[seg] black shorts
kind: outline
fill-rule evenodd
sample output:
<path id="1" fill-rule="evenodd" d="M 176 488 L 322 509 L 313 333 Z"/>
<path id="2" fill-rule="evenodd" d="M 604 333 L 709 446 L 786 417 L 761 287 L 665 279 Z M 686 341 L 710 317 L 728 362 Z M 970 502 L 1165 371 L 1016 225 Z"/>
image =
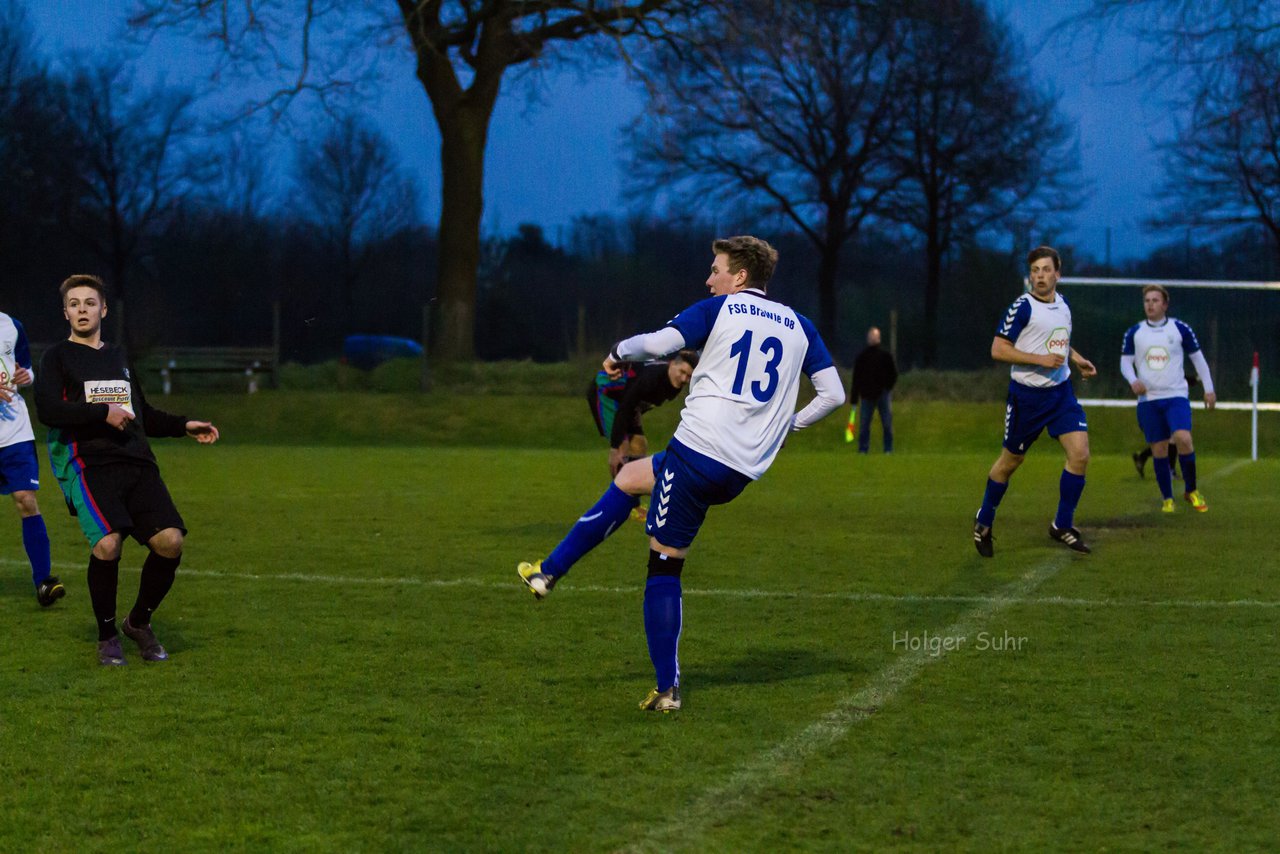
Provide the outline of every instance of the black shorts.
<path id="1" fill-rule="evenodd" d="M 88 467 L 71 483 L 67 491 L 68 503 L 91 547 L 109 533 L 129 535 L 144 546 L 159 531 L 174 527 L 186 533 L 185 524 L 155 466 L 139 463 L 122 462 Z"/>

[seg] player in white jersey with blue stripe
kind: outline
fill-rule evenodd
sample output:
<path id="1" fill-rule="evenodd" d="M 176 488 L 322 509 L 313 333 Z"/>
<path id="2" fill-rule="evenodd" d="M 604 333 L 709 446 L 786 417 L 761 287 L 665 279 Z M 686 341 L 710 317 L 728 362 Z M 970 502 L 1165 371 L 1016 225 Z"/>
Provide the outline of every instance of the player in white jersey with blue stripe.
<path id="1" fill-rule="evenodd" d="M 1089 451 L 1086 415 L 1075 397 L 1070 381 L 1070 366 L 1074 364 L 1084 379 L 1096 375 L 1096 367 L 1071 347 L 1072 321 L 1069 305 L 1057 291 L 1061 264 L 1057 251 L 1044 245 L 1028 253 L 1030 291 L 1013 302 L 998 326 L 991 350 L 993 360 L 1011 365 L 1002 452 L 990 470 L 983 501 L 973 524 L 974 545 L 983 557 L 993 557 L 992 531 L 996 510 L 1007 489 L 1010 478 L 1024 460 L 1026 452 L 1044 430 L 1061 442 L 1067 457 L 1059 486 L 1060 498 L 1056 515 L 1049 526 L 1049 536 L 1077 552 L 1090 553 L 1074 523 L 1074 514 L 1084 487 Z"/>
<path id="2" fill-rule="evenodd" d="M 638 502 L 638 494 L 652 494 L 645 528 L 651 537 L 643 620 L 657 683 L 641 703 L 642 710 L 669 711 L 681 708 L 677 647 L 682 623 L 681 573 L 686 556 L 710 506 L 729 502 L 770 467 L 789 431 L 807 427 L 844 403 L 843 385 L 823 342 L 810 320 L 768 297 L 765 290 L 776 265 L 777 251 L 759 237 L 739 236 L 713 242 L 714 262 L 706 284 L 713 295 L 680 313 L 664 329 L 622 340 L 604 361 L 604 370 L 614 373 L 623 361 L 654 358 L 685 348 L 702 350 L 674 437 L 663 453 L 625 465 L 601 499 L 583 515 L 553 552 L 541 562 L 520 564 L 517 572 L 537 598 L 544 598 L 574 562 L 618 528 Z M 817 396 L 801 411 L 795 411 L 801 373 L 811 378 Z"/>
<path id="3" fill-rule="evenodd" d="M 1189 387 L 1184 371 L 1184 357 L 1190 358 L 1203 385 L 1206 409 L 1214 409 L 1216 397 L 1208 365 L 1194 332 L 1188 324 L 1167 315 L 1168 291 L 1160 285 L 1147 285 L 1142 292 L 1146 319 L 1126 331 L 1122 345 L 1121 372 L 1138 398 L 1137 418 L 1152 451 L 1154 472 L 1162 497 L 1162 512 L 1174 513 L 1171 467 L 1169 463 L 1169 443 L 1173 441 L 1181 461 L 1185 491 L 1184 498 L 1198 512 L 1208 511 L 1207 502 L 1197 489 L 1196 460 L 1192 441 Z"/>
<path id="4" fill-rule="evenodd" d="M 29 345 L 22 323 L 0 311 L 0 494 L 11 494 L 21 520 L 24 547 L 29 560 L 38 603 L 47 608 L 66 593 L 64 586 L 51 572 L 50 542 L 36 496 L 39 486 L 39 471 L 31 420 L 24 400 L 16 388 L 30 385 L 35 381 Z"/>

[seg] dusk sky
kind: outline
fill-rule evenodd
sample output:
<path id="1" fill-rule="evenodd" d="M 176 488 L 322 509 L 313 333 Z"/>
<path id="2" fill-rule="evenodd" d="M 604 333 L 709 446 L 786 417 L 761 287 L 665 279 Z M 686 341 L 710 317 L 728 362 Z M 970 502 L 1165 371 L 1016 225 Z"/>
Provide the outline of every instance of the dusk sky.
<path id="1" fill-rule="evenodd" d="M 1144 254 L 1163 240 L 1141 230 L 1141 222 L 1151 211 L 1150 193 L 1161 175 L 1152 142 L 1169 134 L 1173 125 L 1158 102 L 1134 84 L 1118 84 L 1138 66 L 1138 44 L 1120 35 L 1110 36 L 1096 55 L 1092 38 L 1066 39 L 1054 25 L 1086 4 L 1081 0 L 993 0 L 993 9 L 1005 15 L 1027 44 L 1038 79 L 1060 91 L 1062 108 L 1078 125 L 1084 180 L 1091 186 L 1090 203 L 1076 216 L 1077 229 L 1067 236 L 1101 259 L 1105 250 L 1106 228 L 1112 228 L 1112 260 Z M 553 241 L 575 215 L 622 211 L 621 128 L 637 113 L 642 100 L 619 72 L 584 78 L 576 72 L 563 72 L 544 80 L 540 102 L 530 104 L 521 86 L 507 86 L 494 116 L 486 169 L 486 230 L 507 233 L 524 221 L 543 224 Z M 420 177 L 426 222 L 434 223 L 438 215 L 438 137 L 425 93 L 413 75 L 413 59 L 406 46 L 400 57 L 390 56 L 381 65 L 384 75 L 377 99 L 366 108 L 397 147 L 405 166 Z M 115 0 L 62 0 L 26 3 L 44 53 L 52 57 L 122 48 L 126 3 Z M 141 81 L 162 77 L 168 84 L 203 83 L 206 61 L 186 43 L 171 37 L 154 41 L 137 60 Z"/>

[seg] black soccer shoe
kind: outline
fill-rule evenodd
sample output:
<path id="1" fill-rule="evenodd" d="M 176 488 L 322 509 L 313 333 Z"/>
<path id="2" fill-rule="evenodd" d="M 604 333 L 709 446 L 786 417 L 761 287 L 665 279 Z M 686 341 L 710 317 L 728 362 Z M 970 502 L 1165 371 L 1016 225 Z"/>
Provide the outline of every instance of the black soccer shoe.
<path id="1" fill-rule="evenodd" d="M 994 551 L 991 526 L 984 526 L 975 518 L 973 529 L 973 536 L 976 549 L 981 556 L 989 558 L 994 556 Z"/>
<path id="2" fill-rule="evenodd" d="M 66 595 L 65 587 L 56 576 L 50 575 L 36 589 L 37 602 L 43 607 L 50 607 L 59 599 Z"/>
<path id="3" fill-rule="evenodd" d="M 1142 479 L 1145 479 L 1145 472 L 1146 458 L 1141 452 L 1132 454 L 1132 459 L 1137 472 Z"/>
<path id="4" fill-rule="evenodd" d="M 1057 528 L 1051 523 L 1048 530 L 1051 538 L 1062 543 L 1074 551 L 1085 554 L 1091 553 L 1091 549 L 1083 540 L 1080 531 L 1073 527 L 1062 529 Z"/>

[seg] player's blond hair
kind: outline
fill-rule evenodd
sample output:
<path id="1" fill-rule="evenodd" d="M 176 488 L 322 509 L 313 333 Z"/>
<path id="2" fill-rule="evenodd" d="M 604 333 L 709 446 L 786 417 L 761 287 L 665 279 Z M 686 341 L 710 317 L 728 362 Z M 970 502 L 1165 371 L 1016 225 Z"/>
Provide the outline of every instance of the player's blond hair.
<path id="1" fill-rule="evenodd" d="M 747 286 L 765 290 L 772 276 L 778 260 L 778 252 L 765 240 L 750 235 L 741 235 L 714 240 L 712 247 L 715 254 L 726 254 L 729 264 L 728 272 L 735 273 L 741 270 L 746 270 L 748 274 Z"/>
<path id="2" fill-rule="evenodd" d="M 1144 299 L 1148 292 L 1156 291 L 1162 295 L 1164 303 L 1167 305 L 1169 301 L 1169 292 L 1164 286 L 1157 284 L 1149 284 L 1143 287 L 1142 292 Z"/>

